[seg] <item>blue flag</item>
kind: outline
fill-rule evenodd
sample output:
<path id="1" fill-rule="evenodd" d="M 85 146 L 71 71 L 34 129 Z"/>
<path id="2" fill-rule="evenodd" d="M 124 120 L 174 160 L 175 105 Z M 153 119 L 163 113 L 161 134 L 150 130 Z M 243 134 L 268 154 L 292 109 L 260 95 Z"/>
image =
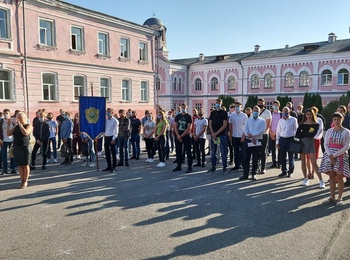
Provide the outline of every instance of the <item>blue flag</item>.
<path id="1" fill-rule="evenodd" d="M 106 97 L 93 97 L 79 96 L 79 108 L 80 132 L 86 134 L 92 139 L 96 138 L 99 134 L 105 131 L 106 113 Z"/>

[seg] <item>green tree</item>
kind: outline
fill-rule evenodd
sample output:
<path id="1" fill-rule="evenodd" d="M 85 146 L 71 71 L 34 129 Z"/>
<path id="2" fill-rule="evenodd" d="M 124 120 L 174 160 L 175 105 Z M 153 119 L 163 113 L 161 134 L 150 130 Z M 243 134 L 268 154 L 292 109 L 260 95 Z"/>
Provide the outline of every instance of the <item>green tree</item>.
<path id="1" fill-rule="evenodd" d="M 323 117 L 324 116 L 326 123 L 326 129 L 328 129 L 331 123 L 332 119 L 332 115 L 337 109 L 337 108 L 340 104 L 339 100 L 336 100 L 329 102 L 324 108 L 322 112 Z"/>
<path id="2" fill-rule="evenodd" d="M 287 102 L 291 102 L 292 101 L 291 98 L 286 95 L 287 96 L 279 96 L 275 99 L 278 100 L 280 103 L 280 107 L 282 111 L 282 108 L 286 106 Z"/>
<path id="3" fill-rule="evenodd" d="M 229 110 L 229 108 L 230 104 L 235 103 L 235 99 L 233 97 L 224 95 L 220 95 L 218 98 L 222 99 L 222 106 L 225 106 L 227 111 Z"/>
<path id="4" fill-rule="evenodd" d="M 255 95 L 249 95 L 246 103 L 244 108 L 245 108 L 249 107 L 253 109 L 254 106 L 257 105 L 258 101 L 258 97 Z"/>
<path id="5" fill-rule="evenodd" d="M 322 103 L 322 99 L 320 95 L 321 94 L 316 93 L 318 94 L 313 95 L 313 99 L 314 105 L 315 106 L 318 108 L 320 114 L 322 113 L 323 109 Z"/>
<path id="6" fill-rule="evenodd" d="M 303 103 L 304 109 L 310 108 L 310 107 L 314 105 L 314 102 L 313 104 L 311 93 L 310 95 L 307 91 L 304 96 Z"/>

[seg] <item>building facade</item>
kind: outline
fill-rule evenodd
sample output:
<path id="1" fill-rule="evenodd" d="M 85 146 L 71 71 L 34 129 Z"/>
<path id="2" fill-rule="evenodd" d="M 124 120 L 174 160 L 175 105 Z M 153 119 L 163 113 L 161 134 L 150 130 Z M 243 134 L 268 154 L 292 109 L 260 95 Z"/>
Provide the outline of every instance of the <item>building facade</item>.
<path id="1" fill-rule="evenodd" d="M 4 0 L 0 2 L 0 102 L 2 109 L 7 108 L 29 111 L 32 118 L 38 108 L 45 108 L 56 115 L 61 107 L 72 112 L 77 112 L 79 96 L 104 96 L 107 100 L 107 106 L 115 109 L 130 108 L 140 111 L 154 107 L 155 47 L 155 43 L 159 32 L 150 27 L 137 24 L 56 0 L 28 0 L 24 1 Z"/>

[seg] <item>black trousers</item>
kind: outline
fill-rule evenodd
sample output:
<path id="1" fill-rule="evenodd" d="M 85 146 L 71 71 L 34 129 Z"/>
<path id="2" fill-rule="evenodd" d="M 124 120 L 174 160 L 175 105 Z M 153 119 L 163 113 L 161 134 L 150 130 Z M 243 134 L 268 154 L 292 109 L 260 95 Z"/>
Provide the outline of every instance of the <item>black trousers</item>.
<path id="1" fill-rule="evenodd" d="M 182 142 L 180 142 L 177 138 L 177 137 L 175 138 L 176 152 L 176 158 L 177 164 L 180 168 L 183 160 L 183 150 L 186 153 L 188 162 L 188 167 L 192 167 L 193 161 L 191 150 L 191 137 L 188 135 L 187 135 L 182 138 Z"/>
<path id="2" fill-rule="evenodd" d="M 244 169 L 243 175 L 244 177 L 248 177 L 249 176 L 250 166 L 250 162 L 252 156 L 252 176 L 256 175 L 258 166 L 258 160 L 261 150 L 261 146 L 258 146 L 248 147 L 248 142 L 251 142 L 246 140 L 244 146 L 243 165 L 243 171 Z"/>
<path id="3" fill-rule="evenodd" d="M 105 136 L 104 139 L 104 143 L 105 155 L 108 169 L 109 168 L 115 168 L 116 166 L 116 160 L 117 162 L 116 155 L 116 145 L 111 143 L 113 137 L 111 136 Z M 113 166 L 112 164 L 113 161 Z"/>
<path id="4" fill-rule="evenodd" d="M 206 139 L 200 138 L 196 139 L 198 140 L 194 140 L 194 147 L 196 151 L 196 156 L 198 165 L 199 164 L 205 164 L 205 145 Z"/>
<path id="5" fill-rule="evenodd" d="M 263 139 L 261 140 L 261 144 L 262 143 L 259 157 L 260 165 L 260 170 L 263 171 L 266 169 L 266 155 L 268 138 L 268 134 L 263 134 Z"/>
<path id="6" fill-rule="evenodd" d="M 48 141 L 43 143 L 41 147 L 36 141 L 32 151 L 31 156 L 31 165 L 35 166 L 35 162 L 37 153 L 40 148 L 41 148 L 42 159 L 43 159 L 42 165 L 46 165 L 47 155 L 47 153 Z"/>

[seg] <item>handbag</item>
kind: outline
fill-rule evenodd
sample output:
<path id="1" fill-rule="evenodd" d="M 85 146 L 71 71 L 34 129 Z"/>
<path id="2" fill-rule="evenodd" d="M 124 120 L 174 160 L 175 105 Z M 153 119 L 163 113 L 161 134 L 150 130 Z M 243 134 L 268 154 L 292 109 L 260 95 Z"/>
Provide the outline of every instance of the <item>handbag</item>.
<path id="1" fill-rule="evenodd" d="M 293 138 L 290 143 L 289 150 L 290 152 L 297 153 L 302 153 L 304 145 L 304 143 L 299 139 Z"/>

